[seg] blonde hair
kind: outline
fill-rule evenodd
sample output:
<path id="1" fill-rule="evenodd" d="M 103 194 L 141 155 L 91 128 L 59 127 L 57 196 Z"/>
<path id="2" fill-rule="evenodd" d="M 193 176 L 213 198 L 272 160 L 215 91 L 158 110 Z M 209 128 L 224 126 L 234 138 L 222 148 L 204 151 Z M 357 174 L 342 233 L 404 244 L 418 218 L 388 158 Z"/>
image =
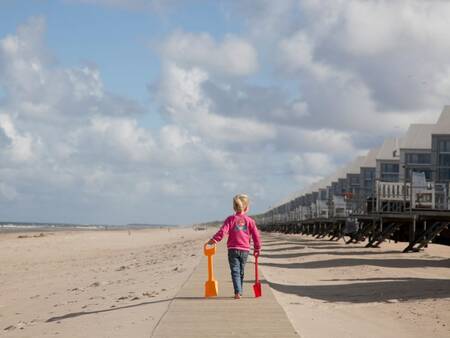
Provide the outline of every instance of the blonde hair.
<path id="1" fill-rule="evenodd" d="M 247 195 L 243 194 L 239 194 L 233 197 L 233 209 L 237 212 L 243 212 L 248 208 L 249 204 L 249 198 Z"/>

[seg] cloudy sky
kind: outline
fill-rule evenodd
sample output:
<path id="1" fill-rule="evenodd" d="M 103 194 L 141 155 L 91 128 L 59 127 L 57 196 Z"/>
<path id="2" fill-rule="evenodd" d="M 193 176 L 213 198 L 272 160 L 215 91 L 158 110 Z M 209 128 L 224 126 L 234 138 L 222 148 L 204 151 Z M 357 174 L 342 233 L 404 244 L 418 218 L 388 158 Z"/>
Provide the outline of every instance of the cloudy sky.
<path id="1" fill-rule="evenodd" d="M 261 212 L 286 196 L 332 172 L 336 167 L 380 144 L 385 136 L 400 135 L 412 122 L 435 122 L 443 106 L 450 103 L 450 2 L 413 0 L 277 0 L 146 0 L 0 0 L 0 219 L 11 221 L 44 221 L 119 224 L 133 222 L 173 223 L 182 224 L 223 218 L 231 212 L 231 197 L 243 191 L 251 196 L 253 212 Z"/>

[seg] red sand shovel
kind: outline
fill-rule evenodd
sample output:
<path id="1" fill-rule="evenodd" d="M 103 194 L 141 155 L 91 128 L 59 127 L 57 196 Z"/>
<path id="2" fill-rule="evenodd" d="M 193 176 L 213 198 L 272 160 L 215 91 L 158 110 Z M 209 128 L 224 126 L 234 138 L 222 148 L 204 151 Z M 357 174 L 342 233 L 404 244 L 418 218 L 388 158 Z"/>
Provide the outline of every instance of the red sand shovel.
<path id="1" fill-rule="evenodd" d="M 255 298 L 263 296 L 262 295 L 262 289 L 261 284 L 259 280 L 258 269 L 258 256 L 255 256 L 255 283 L 253 286 L 253 287 Z"/>
<path id="2" fill-rule="evenodd" d="M 204 247 L 204 253 L 208 258 L 208 279 L 205 284 L 205 297 L 214 297 L 218 295 L 218 281 L 214 279 L 213 268 L 213 260 L 212 256 L 216 253 L 216 247 L 215 245 L 209 249 L 207 244 L 205 244 Z"/>

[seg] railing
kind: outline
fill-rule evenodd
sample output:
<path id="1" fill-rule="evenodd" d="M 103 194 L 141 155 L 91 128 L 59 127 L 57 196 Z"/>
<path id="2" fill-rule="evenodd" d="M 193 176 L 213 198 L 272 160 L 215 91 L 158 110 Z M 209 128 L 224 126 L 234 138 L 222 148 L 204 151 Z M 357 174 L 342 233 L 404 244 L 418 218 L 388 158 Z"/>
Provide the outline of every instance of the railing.
<path id="1" fill-rule="evenodd" d="M 376 196 L 379 201 L 410 201 L 410 193 L 411 195 L 410 187 L 410 183 L 398 183 L 388 182 L 376 181 Z"/>
<path id="2" fill-rule="evenodd" d="M 377 211 L 385 211 L 382 209 L 386 206 L 386 202 L 397 202 L 403 204 L 403 212 L 407 209 L 425 209 L 446 210 L 450 210 L 449 199 L 449 188 L 446 184 L 430 182 L 417 183 L 413 185 L 410 183 L 395 183 L 378 181 L 376 185 Z"/>

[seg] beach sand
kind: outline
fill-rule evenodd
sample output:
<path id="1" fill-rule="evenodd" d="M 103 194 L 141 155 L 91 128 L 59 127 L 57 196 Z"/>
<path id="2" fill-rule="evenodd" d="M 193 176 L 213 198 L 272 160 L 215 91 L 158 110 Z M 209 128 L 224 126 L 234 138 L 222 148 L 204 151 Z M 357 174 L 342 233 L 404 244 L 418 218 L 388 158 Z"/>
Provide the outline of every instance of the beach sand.
<path id="1" fill-rule="evenodd" d="M 0 336 L 5 337 L 132 337 L 149 337 L 153 329 L 166 310 L 170 301 L 197 265 L 202 254 L 203 244 L 212 232 L 173 228 L 130 231 L 123 230 L 111 231 L 63 231 L 39 233 L 16 233 L 0 234 Z"/>
<path id="2" fill-rule="evenodd" d="M 0 233 L 0 335 L 6 337 L 150 337 L 152 331 L 167 310 L 169 304 L 200 261 L 203 243 L 217 230 L 197 231 L 190 229 L 154 229 L 130 231 L 63 231 L 39 233 Z M 432 244 L 423 252 L 406 254 L 400 253 L 406 243 L 384 243 L 380 249 L 365 249 L 363 244 L 351 245 L 295 235 L 263 234 L 263 250 L 260 265 L 277 299 L 300 336 L 304 338 L 353 337 L 450 337 L 450 247 Z M 253 279 L 253 272 L 248 270 L 246 279 Z"/>
<path id="3" fill-rule="evenodd" d="M 345 245 L 343 241 L 333 242 L 304 236 L 275 234 L 265 236 L 261 267 L 275 294 L 300 336 L 304 338 L 329 337 L 397 337 L 450 337 L 450 246 L 432 244 L 422 252 L 405 254 L 400 252 L 406 247 L 405 243 L 383 243 L 379 249 L 365 248 L 363 244 Z"/>

